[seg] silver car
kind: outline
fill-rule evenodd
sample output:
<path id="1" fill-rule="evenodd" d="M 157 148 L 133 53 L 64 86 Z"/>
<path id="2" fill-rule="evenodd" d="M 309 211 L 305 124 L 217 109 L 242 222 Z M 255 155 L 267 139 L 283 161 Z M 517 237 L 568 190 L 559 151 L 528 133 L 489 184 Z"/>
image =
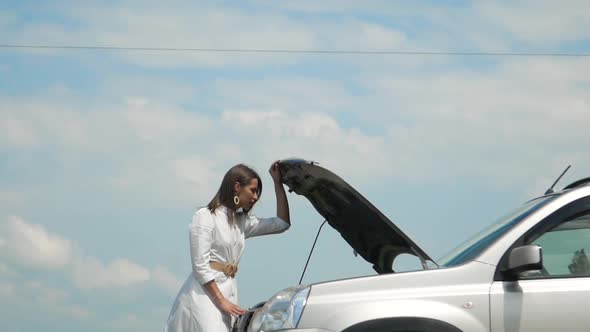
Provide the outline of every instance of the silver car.
<path id="1" fill-rule="evenodd" d="M 340 280 L 286 288 L 264 302 L 252 308 L 236 322 L 235 330 L 252 332 L 263 331 L 413 331 L 417 332 L 502 331 L 590 331 L 590 266 L 587 256 L 590 239 L 590 178 L 580 180 L 559 191 L 530 200 L 478 234 L 437 263 L 359 193 L 335 174 L 313 163 L 302 160 L 288 160 L 281 163 L 282 182 L 297 194 L 305 196 L 333 228 L 337 230 L 356 252 L 372 265 L 378 275 Z M 394 274 L 393 261 L 401 254 L 414 254 L 422 263 L 423 270 Z"/>

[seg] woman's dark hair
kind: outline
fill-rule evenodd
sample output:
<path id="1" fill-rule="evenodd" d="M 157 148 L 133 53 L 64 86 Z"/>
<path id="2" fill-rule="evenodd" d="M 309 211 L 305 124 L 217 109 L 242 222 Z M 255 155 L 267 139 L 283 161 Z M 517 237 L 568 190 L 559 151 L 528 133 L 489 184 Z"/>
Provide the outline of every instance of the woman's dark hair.
<path id="1" fill-rule="evenodd" d="M 251 168 L 243 164 L 238 164 L 229 169 L 224 176 L 219 189 L 211 201 L 207 206 L 210 211 L 213 212 L 221 205 L 225 205 L 226 207 L 230 207 L 234 206 L 234 195 L 235 197 L 234 186 L 237 181 L 242 186 L 249 184 L 253 179 L 257 179 L 258 183 L 257 193 L 260 198 L 262 191 L 262 182 L 258 174 Z"/>

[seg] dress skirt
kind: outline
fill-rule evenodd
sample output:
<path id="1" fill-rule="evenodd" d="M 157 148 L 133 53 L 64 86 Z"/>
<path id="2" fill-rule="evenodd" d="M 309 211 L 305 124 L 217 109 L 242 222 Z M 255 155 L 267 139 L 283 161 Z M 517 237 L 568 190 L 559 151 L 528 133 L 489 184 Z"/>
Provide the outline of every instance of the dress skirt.
<path id="1" fill-rule="evenodd" d="M 221 312 L 205 292 L 203 288 L 191 273 L 181 288 L 174 302 L 164 332 L 229 332 L 233 323 L 234 318 L 230 315 Z M 226 299 L 233 303 L 238 303 L 236 279 L 220 274 L 215 280 L 218 287 Z"/>

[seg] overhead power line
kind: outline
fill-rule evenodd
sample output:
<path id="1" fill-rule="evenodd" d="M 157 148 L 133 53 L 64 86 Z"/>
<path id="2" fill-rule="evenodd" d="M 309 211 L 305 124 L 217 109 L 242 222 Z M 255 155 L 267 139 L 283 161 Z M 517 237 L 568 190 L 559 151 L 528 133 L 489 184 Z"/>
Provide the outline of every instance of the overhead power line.
<path id="1" fill-rule="evenodd" d="M 0 44 L 0 48 L 5 49 L 39 49 L 72 50 L 124 51 L 133 51 L 180 52 L 223 53 L 277 53 L 300 54 L 335 54 L 368 55 L 410 55 L 433 56 L 507 56 L 530 57 L 590 57 L 590 53 L 546 53 L 524 52 L 462 52 L 428 51 L 362 50 L 324 50 L 270 49 L 253 49 L 231 48 L 171 48 L 149 47 L 130 47 L 108 46 L 87 46 L 65 45 L 44 45 L 22 44 Z"/>

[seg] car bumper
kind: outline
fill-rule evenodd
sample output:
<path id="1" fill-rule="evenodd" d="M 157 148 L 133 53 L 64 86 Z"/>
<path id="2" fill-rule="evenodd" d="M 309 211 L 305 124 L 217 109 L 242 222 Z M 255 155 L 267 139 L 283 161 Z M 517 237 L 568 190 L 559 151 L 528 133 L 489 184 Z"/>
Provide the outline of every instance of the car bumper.
<path id="1" fill-rule="evenodd" d="M 246 314 L 240 317 L 239 317 L 232 330 L 232 332 L 246 332 L 252 316 L 253 312 L 252 310 L 248 310 Z M 294 329 L 289 329 L 279 330 L 282 332 L 332 332 L 334 331 L 318 328 L 296 328 Z"/>

